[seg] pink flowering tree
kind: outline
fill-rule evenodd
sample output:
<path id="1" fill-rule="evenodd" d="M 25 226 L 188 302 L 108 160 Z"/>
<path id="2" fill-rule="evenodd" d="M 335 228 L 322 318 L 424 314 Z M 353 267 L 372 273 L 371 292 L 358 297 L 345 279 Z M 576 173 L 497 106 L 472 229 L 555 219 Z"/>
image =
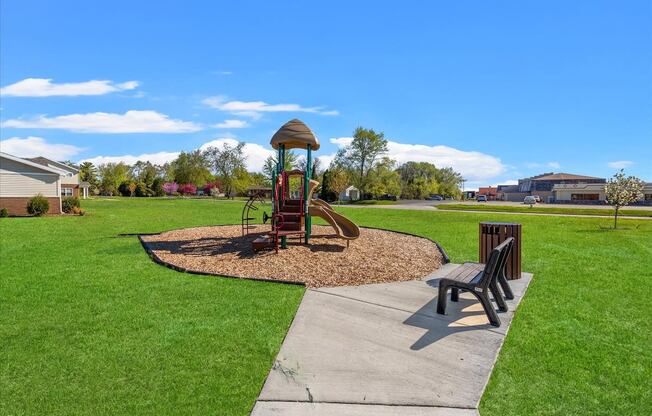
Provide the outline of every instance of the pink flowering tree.
<path id="1" fill-rule="evenodd" d="M 608 180 L 605 186 L 605 192 L 607 203 L 614 207 L 614 229 L 617 228 L 617 221 L 620 208 L 643 198 L 644 182 L 633 176 L 626 176 L 622 168 L 621 171 L 615 174 L 612 178 Z"/>
<path id="2" fill-rule="evenodd" d="M 167 182 L 163 184 L 162 188 L 165 193 L 169 195 L 171 195 L 177 192 L 179 187 L 179 185 L 175 182 Z"/>
<path id="3" fill-rule="evenodd" d="M 178 191 L 183 195 L 195 195 L 197 191 L 197 187 L 195 185 L 191 184 L 183 184 L 179 186 Z"/>

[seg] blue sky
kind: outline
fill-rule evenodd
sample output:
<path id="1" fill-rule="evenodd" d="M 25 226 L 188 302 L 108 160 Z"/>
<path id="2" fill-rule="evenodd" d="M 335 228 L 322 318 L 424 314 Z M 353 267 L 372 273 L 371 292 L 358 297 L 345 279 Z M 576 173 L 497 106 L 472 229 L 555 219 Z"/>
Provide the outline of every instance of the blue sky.
<path id="1" fill-rule="evenodd" d="M 619 166 L 650 182 L 652 176 L 652 1 L 569 1 L 347 2 L 217 2 L 181 1 L 139 2 L 91 2 L 6 0 L 1 3 L 0 78 L 2 87 L 0 149 L 24 157 L 36 153 L 78 161 L 88 159 L 96 162 L 144 158 L 159 162 L 172 158 L 179 151 L 236 140 L 248 142 L 249 165 L 255 169 L 269 152 L 269 138 L 288 119 L 300 118 L 314 130 L 323 144 L 318 154 L 326 162 L 358 125 L 384 131 L 390 143 L 390 155 L 400 161 L 414 159 L 457 168 L 468 178 L 467 188 L 509 182 L 524 176 L 553 171 L 610 177 Z"/>

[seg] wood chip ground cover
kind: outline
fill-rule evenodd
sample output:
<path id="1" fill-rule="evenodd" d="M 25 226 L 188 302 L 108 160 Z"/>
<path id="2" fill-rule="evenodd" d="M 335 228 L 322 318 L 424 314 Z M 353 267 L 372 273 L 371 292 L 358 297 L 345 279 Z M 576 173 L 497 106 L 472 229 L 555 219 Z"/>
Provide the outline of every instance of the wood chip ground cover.
<path id="1" fill-rule="evenodd" d="M 269 232 L 269 226 L 262 226 L 243 238 L 240 225 L 190 228 L 141 237 L 145 247 L 163 262 L 189 271 L 240 277 L 305 283 L 309 287 L 352 285 L 410 280 L 423 277 L 438 269 L 442 263 L 442 256 L 436 244 L 429 239 L 384 230 L 361 228 L 360 238 L 351 242 L 348 249 L 345 241 L 335 237 L 330 227 L 313 225 L 313 235 L 309 245 L 298 244 L 298 240 L 289 240 L 289 247 L 275 255 L 274 250 L 254 253 L 251 247 L 251 241 L 260 235 Z"/>

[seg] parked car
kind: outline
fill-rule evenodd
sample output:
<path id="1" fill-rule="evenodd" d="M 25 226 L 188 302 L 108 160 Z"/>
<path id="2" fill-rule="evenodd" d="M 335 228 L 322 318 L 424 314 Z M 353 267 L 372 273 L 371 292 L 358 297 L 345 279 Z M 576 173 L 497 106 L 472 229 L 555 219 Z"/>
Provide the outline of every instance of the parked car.
<path id="1" fill-rule="evenodd" d="M 382 200 L 397 201 L 397 199 L 398 199 L 396 195 L 387 194 L 383 194 L 378 197 L 378 200 Z"/>
<path id="2" fill-rule="evenodd" d="M 541 199 L 539 195 L 533 195 L 533 196 L 535 199 L 537 203 L 541 203 Z"/>
<path id="3" fill-rule="evenodd" d="M 476 197 L 476 201 L 479 202 L 487 202 L 487 198 L 486 195 L 477 195 Z"/>
<path id="4" fill-rule="evenodd" d="M 431 195 L 425 199 L 429 200 L 440 201 L 444 200 L 444 198 L 440 195 Z"/>
<path id="5" fill-rule="evenodd" d="M 524 199 L 523 203 L 526 204 L 532 205 L 537 203 L 535 196 L 526 196 Z"/>

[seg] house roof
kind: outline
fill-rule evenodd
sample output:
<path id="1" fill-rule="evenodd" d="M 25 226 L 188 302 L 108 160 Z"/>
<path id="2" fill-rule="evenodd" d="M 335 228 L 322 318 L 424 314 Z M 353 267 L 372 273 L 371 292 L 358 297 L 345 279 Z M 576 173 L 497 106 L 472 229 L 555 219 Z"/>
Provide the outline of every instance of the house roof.
<path id="1" fill-rule="evenodd" d="M 60 170 L 53 168 L 34 162 L 30 160 L 17 157 L 4 152 L 0 152 L 0 156 L 9 160 L 19 163 L 41 170 L 59 175 L 61 174 Z"/>
<path id="2" fill-rule="evenodd" d="M 533 178 L 531 179 L 535 181 L 559 180 L 581 180 L 598 179 L 602 179 L 602 178 L 587 176 L 579 175 L 564 173 L 557 173 L 555 174 L 550 174 Z"/>
<path id="3" fill-rule="evenodd" d="M 283 125 L 273 136 L 270 143 L 275 150 L 281 144 L 285 145 L 286 150 L 295 148 L 306 149 L 309 144 L 312 151 L 313 150 L 318 150 L 320 146 L 317 138 L 307 125 L 298 119 L 293 119 Z"/>
<path id="4" fill-rule="evenodd" d="M 39 157 L 29 158 L 25 158 L 31 161 L 42 165 L 47 166 L 51 164 L 60 169 L 66 170 L 73 173 L 79 173 L 79 170 L 70 166 L 50 159 L 40 156 Z"/>

